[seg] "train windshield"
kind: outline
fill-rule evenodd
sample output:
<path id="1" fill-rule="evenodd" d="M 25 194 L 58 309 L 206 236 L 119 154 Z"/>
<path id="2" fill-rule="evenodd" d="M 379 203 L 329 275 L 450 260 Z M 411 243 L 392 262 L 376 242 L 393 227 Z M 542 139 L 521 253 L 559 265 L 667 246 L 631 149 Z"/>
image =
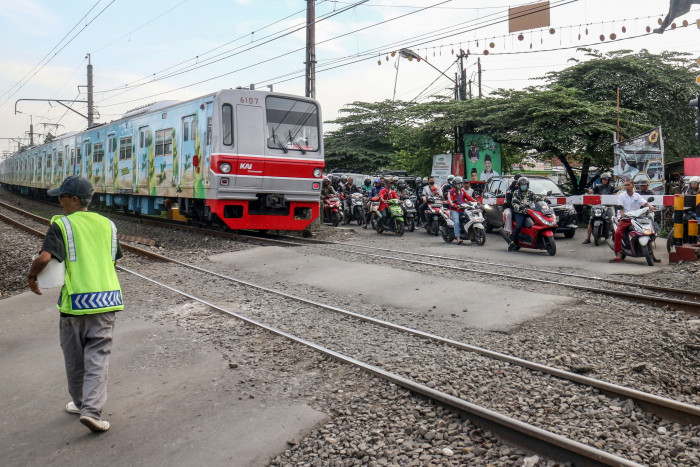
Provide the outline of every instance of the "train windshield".
<path id="1" fill-rule="evenodd" d="M 319 150 L 320 143 L 318 108 L 314 103 L 295 99 L 270 96 L 266 98 L 267 134 L 267 148 L 281 149 L 286 153 L 290 150 L 305 152 Z"/>

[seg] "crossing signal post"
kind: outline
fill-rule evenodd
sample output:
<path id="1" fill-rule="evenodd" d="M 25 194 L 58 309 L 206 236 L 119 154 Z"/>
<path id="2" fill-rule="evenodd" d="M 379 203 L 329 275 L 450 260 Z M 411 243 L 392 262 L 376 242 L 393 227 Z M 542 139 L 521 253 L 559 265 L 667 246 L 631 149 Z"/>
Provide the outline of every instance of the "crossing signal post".
<path id="1" fill-rule="evenodd" d="M 696 126 L 697 130 L 696 137 L 700 142 L 700 104 L 699 106 L 700 98 L 700 94 L 696 96 L 696 98 L 689 101 L 689 107 L 693 107 L 698 109 L 698 117 L 699 117 L 696 121 Z"/>

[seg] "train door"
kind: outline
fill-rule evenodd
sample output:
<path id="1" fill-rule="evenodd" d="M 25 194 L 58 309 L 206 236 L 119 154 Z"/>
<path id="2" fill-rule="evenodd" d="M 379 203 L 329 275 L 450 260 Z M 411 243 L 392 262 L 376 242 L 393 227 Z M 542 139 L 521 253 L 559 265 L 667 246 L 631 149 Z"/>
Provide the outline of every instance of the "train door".
<path id="1" fill-rule="evenodd" d="M 213 106 L 213 102 L 206 102 L 206 134 L 204 140 L 205 147 L 204 154 L 204 159 L 202 169 L 202 177 L 205 185 L 209 184 L 209 173 L 211 154 L 212 130 L 212 122 Z"/>
<path id="2" fill-rule="evenodd" d="M 238 149 L 239 160 L 238 161 L 236 186 L 244 187 L 262 187 L 265 162 L 260 156 L 264 155 L 264 116 L 262 107 L 238 104 L 236 108 L 236 118 L 235 122 L 236 136 L 236 145 Z"/>
<path id="3" fill-rule="evenodd" d="M 46 154 L 45 164 L 44 179 L 44 186 L 50 186 L 53 179 L 53 175 L 52 171 L 53 167 L 53 154 L 54 150 L 49 150 Z"/>
<path id="4" fill-rule="evenodd" d="M 92 182 L 95 187 L 100 187 L 104 191 L 105 180 L 104 153 L 104 147 L 102 142 L 95 142 L 92 148 Z"/>
<path id="5" fill-rule="evenodd" d="M 83 170 L 83 165 L 81 145 L 80 144 L 76 142 L 76 146 L 75 151 L 76 151 L 75 166 L 75 175 L 82 176 L 84 171 Z"/>
<path id="6" fill-rule="evenodd" d="M 66 173 L 66 177 L 75 174 L 75 152 L 73 147 L 72 149 L 69 145 L 65 145 L 65 150 L 67 161 Z"/>
<path id="7" fill-rule="evenodd" d="M 200 156 L 195 153 L 196 132 L 194 115 L 190 115 L 182 118 L 181 126 L 180 139 L 181 156 L 180 158 L 182 171 L 182 185 L 189 186 L 193 185 L 194 179 L 194 169 L 195 155 Z"/>
<path id="8" fill-rule="evenodd" d="M 117 139 L 115 133 L 109 133 L 107 136 L 107 157 L 105 170 L 106 185 L 111 188 L 107 192 L 114 193 L 116 188 L 118 188 L 118 156 Z"/>
<path id="9" fill-rule="evenodd" d="M 91 181 L 94 185 L 93 177 L 92 154 L 93 147 L 89 137 L 83 141 L 82 145 L 82 149 L 83 161 L 79 165 L 84 177 Z"/>
<path id="10" fill-rule="evenodd" d="M 150 164 L 153 162 L 149 158 L 149 148 L 151 140 L 150 134 L 150 130 L 148 126 L 139 127 L 138 133 L 137 158 L 138 169 L 137 174 L 137 186 L 139 190 L 143 189 L 147 193 L 149 193 L 150 184 L 149 181 L 149 174 L 151 170 Z"/>
<path id="11" fill-rule="evenodd" d="M 119 138 L 119 150 L 118 174 L 119 188 L 123 190 L 133 189 L 133 173 L 132 175 L 133 165 L 132 159 L 133 155 L 133 140 L 131 136 L 128 136 Z"/>
<path id="12" fill-rule="evenodd" d="M 59 186 L 63 179 L 63 172 L 64 162 L 63 151 L 58 151 L 56 158 L 54 178 L 54 186 Z"/>

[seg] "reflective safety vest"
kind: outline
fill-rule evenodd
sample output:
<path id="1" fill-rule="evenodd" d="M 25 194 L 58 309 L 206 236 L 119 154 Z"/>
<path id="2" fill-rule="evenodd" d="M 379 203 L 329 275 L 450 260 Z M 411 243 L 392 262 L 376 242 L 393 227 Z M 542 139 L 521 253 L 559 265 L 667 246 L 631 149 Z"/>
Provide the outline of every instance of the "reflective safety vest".
<path id="1" fill-rule="evenodd" d="M 94 212 L 78 211 L 68 216 L 54 216 L 50 221 L 57 224 L 62 232 L 66 253 L 64 262 L 66 267 L 65 282 L 61 291 L 58 307 L 62 313 L 77 315 L 92 314 L 122 310 L 123 304 L 120 286 L 114 265 L 118 246 L 117 229 L 112 221 Z"/>

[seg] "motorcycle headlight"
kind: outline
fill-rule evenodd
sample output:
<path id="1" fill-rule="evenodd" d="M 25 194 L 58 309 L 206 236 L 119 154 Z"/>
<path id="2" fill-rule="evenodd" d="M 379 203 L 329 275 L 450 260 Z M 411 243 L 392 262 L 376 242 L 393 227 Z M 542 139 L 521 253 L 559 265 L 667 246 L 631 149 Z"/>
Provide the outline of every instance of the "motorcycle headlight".
<path id="1" fill-rule="evenodd" d="M 595 209 L 594 211 L 594 215 L 597 216 L 602 216 L 602 210 L 600 209 Z"/>
<path id="2" fill-rule="evenodd" d="M 643 232 L 644 235 L 650 235 L 654 232 L 651 230 L 645 229 Z"/>
<path id="3" fill-rule="evenodd" d="M 576 211 L 573 205 L 568 205 L 567 204 L 566 209 L 570 214 L 574 214 Z"/>
<path id="4" fill-rule="evenodd" d="M 408 208 L 412 208 L 413 206 L 413 202 L 410 200 L 406 200 L 405 202 L 405 206 Z"/>

